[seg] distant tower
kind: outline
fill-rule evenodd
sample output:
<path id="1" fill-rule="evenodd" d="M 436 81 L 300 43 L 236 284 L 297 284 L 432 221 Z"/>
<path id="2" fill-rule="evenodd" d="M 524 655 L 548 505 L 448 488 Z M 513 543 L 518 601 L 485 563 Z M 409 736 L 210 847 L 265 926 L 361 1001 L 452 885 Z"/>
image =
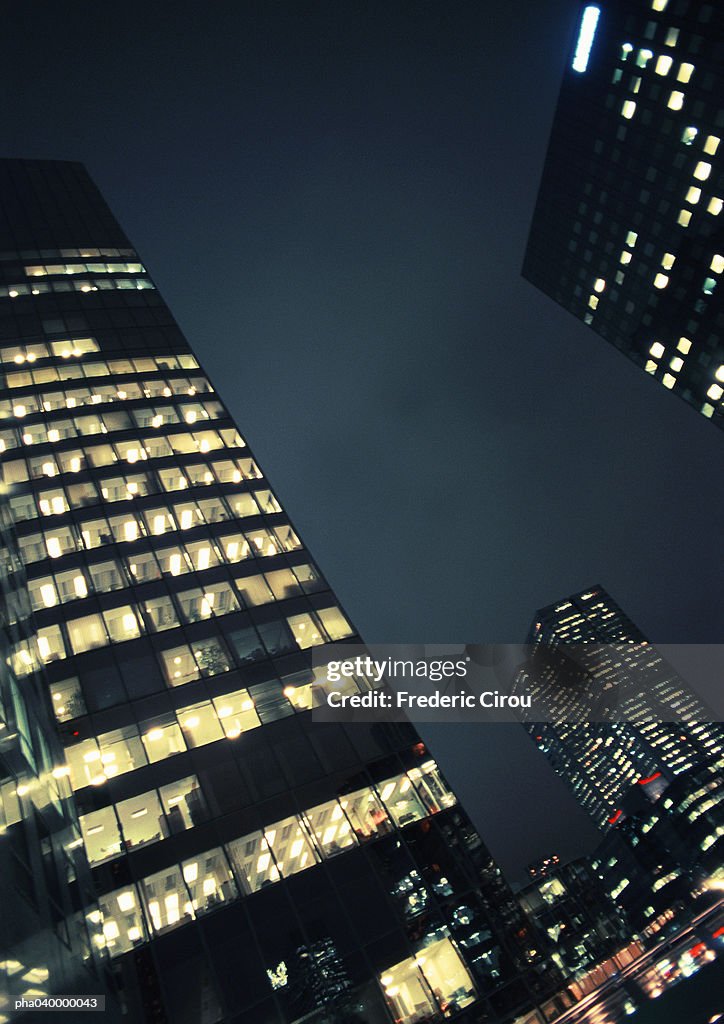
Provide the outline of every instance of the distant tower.
<path id="1" fill-rule="evenodd" d="M 598 333 L 669 390 L 673 391 L 720 427 L 724 426 L 724 317 L 722 309 L 724 170 L 724 50 L 724 6 L 707 0 L 609 0 L 605 3 L 581 5 L 561 88 L 523 266 L 523 276 Z M 606 381 L 596 382 L 601 402 L 605 400 Z"/>
<path id="2" fill-rule="evenodd" d="M 636 783 L 660 772 L 672 777 L 695 766 L 720 762 L 724 754 L 724 729 L 711 721 L 712 713 L 648 642 L 640 630 L 600 585 L 539 611 L 527 639 L 533 650 L 530 664 L 519 672 L 515 690 L 532 694 L 534 707 L 555 701 L 564 712 L 556 723 L 527 721 L 524 727 L 554 769 L 570 786 L 579 802 L 601 828 L 616 821 L 622 796 Z M 607 693 L 613 693 L 623 720 L 589 720 L 589 708 L 602 704 Z M 648 706 L 660 709 L 662 720 L 653 720 L 648 710 Z M 646 700 L 639 702 L 635 695 L 640 687 Z M 633 696 L 627 689 L 635 679 Z"/>

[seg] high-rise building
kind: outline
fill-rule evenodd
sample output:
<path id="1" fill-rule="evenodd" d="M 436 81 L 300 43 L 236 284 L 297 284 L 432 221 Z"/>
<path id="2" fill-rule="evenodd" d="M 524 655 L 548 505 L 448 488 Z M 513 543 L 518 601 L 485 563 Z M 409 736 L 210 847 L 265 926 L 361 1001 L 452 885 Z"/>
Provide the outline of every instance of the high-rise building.
<path id="1" fill-rule="evenodd" d="M 31 635 L 14 640 L 9 656 L 21 681 L 45 675 L 100 905 L 103 938 L 132 1020 L 178 1024 L 328 1022 L 509 1021 L 544 1001 L 551 976 L 519 905 L 423 743 L 408 724 L 323 725 L 312 720 L 311 706 L 324 698 L 325 676 L 311 667 L 311 648 L 357 637 L 130 243 L 81 165 L 61 162 L 1 161 L 0 166 L 0 453 L 4 491 L 27 574 Z M 361 676 L 345 681 L 354 692 L 370 686 Z"/>
<path id="2" fill-rule="evenodd" d="M 683 925 L 720 902 L 724 875 L 724 778 L 713 764 L 685 771 L 663 787 L 655 787 L 656 781 L 634 786 L 621 801 L 622 813 L 591 856 L 592 866 L 605 890 L 627 916 L 630 934 L 638 935 L 647 945 L 654 945 L 667 933 L 674 934 L 682 929 Z"/>
<path id="3" fill-rule="evenodd" d="M 570 46 L 523 266 L 523 276 L 585 323 L 662 384 L 719 425 L 724 427 L 724 316 L 721 299 L 724 244 L 722 213 L 724 198 L 724 7 L 709 0 L 603 0 L 580 6 Z"/>
<path id="4" fill-rule="evenodd" d="M 647 640 L 641 631 L 602 587 L 598 585 L 539 611 L 527 638 L 532 651 L 529 663 L 519 670 L 514 690 L 531 695 L 534 709 L 548 708 L 553 713 L 544 721 L 525 720 L 524 727 L 556 772 L 568 783 L 580 803 L 601 829 L 616 823 L 621 814 L 620 800 L 633 784 L 659 774 L 668 779 L 699 765 L 724 764 L 724 730 L 701 700 Z"/>

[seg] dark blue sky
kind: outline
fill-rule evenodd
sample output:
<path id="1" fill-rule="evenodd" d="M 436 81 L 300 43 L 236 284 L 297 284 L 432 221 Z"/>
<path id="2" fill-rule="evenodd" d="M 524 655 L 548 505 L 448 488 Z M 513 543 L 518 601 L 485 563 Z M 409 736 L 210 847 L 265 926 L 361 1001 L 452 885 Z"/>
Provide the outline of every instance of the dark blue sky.
<path id="1" fill-rule="evenodd" d="M 536 608 L 600 581 L 653 639 L 668 642 L 719 641 L 722 633 L 721 549 L 724 488 L 722 434 L 520 278 L 520 266 L 566 51 L 576 22 L 576 2 L 373 2 L 161 4 L 81 2 L 14 9 L 4 31 L 5 102 L 2 155 L 83 160 L 118 215 L 341 601 L 369 642 L 522 641 Z M 464 726 L 426 728 L 431 745 L 503 866 L 515 877 L 528 860 L 553 848 L 568 856 L 585 849 L 594 833 L 520 729 Z"/>

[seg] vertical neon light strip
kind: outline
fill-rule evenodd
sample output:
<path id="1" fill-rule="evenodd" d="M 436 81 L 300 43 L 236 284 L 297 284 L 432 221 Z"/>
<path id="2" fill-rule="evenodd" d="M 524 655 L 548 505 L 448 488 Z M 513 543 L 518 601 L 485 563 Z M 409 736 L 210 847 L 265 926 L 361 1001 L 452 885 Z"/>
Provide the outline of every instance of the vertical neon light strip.
<path id="1" fill-rule="evenodd" d="M 600 8 L 590 4 L 584 9 L 575 51 L 572 67 L 576 72 L 582 73 L 586 70 L 600 14 Z"/>

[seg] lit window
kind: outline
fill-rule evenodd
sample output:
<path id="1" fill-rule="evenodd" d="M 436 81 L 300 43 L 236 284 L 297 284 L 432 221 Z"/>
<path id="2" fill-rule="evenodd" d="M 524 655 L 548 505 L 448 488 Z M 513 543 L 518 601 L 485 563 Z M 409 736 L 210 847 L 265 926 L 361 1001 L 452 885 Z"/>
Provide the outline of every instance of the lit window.
<path id="1" fill-rule="evenodd" d="M 679 33 L 679 28 L 669 28 L 665 39 L 665 43 L 667 46 L 674 47 L 678 41 Z"/>
<path id="2" fill-rule="evenodd" d="M 673 266 L 676 258 L 673 254 L 669 253 L 665 253 L 663 257 L 661 262 L 664 269 L 671 269 Z"/>
<path id="3" fill-rule="evenodd" d="M 666 388 L 672 389 L 676 383 L 676 379 L 671 373 L 666 373 L 663 377 L 662 382 Z"/>
<path id="4" fill-rule="evenodd" d="M 606 283 L 604 279 L 598 278 L 595 282 L 594 287 L 594 291 L 598 293 L 602 292 L 604 290 Z"/>
<path id="5" fill-rule="evenodd" d="M 680 91 L 672 91 L 667 104 L 668 107 L 673 110 L 682 110 L 684 98 L 684 93 Z"/>
<path id="6" fill-rule="evenodd" d="M 707 137 L 707 138 L 703 147 L 704 152 L 709 155 L 715 155 L 717 151 L 720 141 L 718 137 L 711 135 Z"/>
<path id="7" fill-rule="evenodd" d="M 653 283 L 655 288 L 660 289 L 665 288 L 668 284 L 669 279 L 668 276 L 662 273 L 657 273 Z"/>
<path id="8" fill-rule="evenodd" d="M 673 59 L 669 56 L 663 55 L 658 58 L 655 66 L 655 70 L 657 74 L 664 76 L 668 73 L 673 63 Z"/>
<path id="9" fill-rule="evenodd" d="M 649 49 L 640 49 L 638 53 L 636 62 L 639 67 L 645 68 L 649 60 L 653 58 L 653 52 Z"/>
<path id="10" fill-rule="evenodd" d="M 648 360 L 645 365 L 645 371 L 651 374 L 655 373 L 659 365 L 653 360 Z"/>
<path id="11" fill-rule="evenodd" d="M 717 197 L 712 197 L 707 207 L 707 211 L 715 216 L 719 215 L 721 211 L 724 204 L 721 198 Z"/>
<path id="12" fill-rule="evenodd" d="M 655 357 L 653 358 L 660 359 L 663 354 L 664 354 L 665 348 L 663 344 L 659 342 L 655 342 L 650 349 L 650 354 Z"/>
<path id="13" fill-rule="evenodd" d="M 686 197 L 686 201 L 693 205 L 697 203 L 701 196 L 701 189 L 692 185 L 688 190 Z"/>
<path id="14" fill-rule="evenodd" d="M 668 0 L 652 0 L 652 9 L 655 11 L 660 12 L 664 11 L 668 3 Z"/>
<path id="15" fill-rule="evenodd" d="M 631 262 L 632 255 L 629 251 L 625 250 L 621 253 L 620 262 L 623 264 L 627 264 Z"/>
<path id="16" fill-rule="evenodd" d="M 595 310 L 598 306 L 599 300 L 598 296 L 594 295 L 591 295 L 588 300 L 588 304 L 590 308 Z"/>
<path id="17" fill-rule="evenodd" d="M 717 384 L 712 384 L 707 391 L 707 396 L 712 399 L 718 401 L 724 393 L 724 389 L 721 385 Z"/>
<path id="18" fill-rule="evenodd" d="M 622 106 L 622 116 L 627 119 L 631 119 L 634 114 L 636 109 L 636 105 L 635 101 L 631 100 L 626 100 Z"/>
<path id="19" fill-rule="evenodd" d="M 682 209 L 679 213 L 677 220 L 677 223 L 682 226 L 686 227 L 689 225 L 691 218 L 691 211 L 686 210 Z"/>
<path id="20" fill-rule="evenodd" d="M 678 373 L 682 368 L 684 364 L 684 360 L 680 357 L 674 357 L 670 362 L 670 367 L 674 372 Z"/>
<path id="21" fill-rule="evenodd" d="M 600 14 L 600 10 L 597 6 L 589 5 L 583 11 L 577 43 L 572 66 L 575 71 L 581 73 L 586 70 Z"/>
<path id="22" fill-rule="evenodd" d="M 623 43 L 621 50 L 621 55 L 620 59 L 624 61 L 627 60 L 629 54 L 632 52 L 633 48 L 632 44 L 628 43 Z"/>
<path id="23" fill-rule="evenodd" d="M 703 415 L 709 418 L 713 416 L 714 411 L 714 407 L 708 403 L 704 403 L 701 408 L 701 411 Z"/>
<path id="24" fill-rule="evenodd" d="M 717 274 L 721 273 L 724 268 L 724 257 L 720 254 L 715 254 L 711 261 L 710 268 Z"/>
<path id="25" fill-rule="evenodd" d="M 704 181 L 707 180 L 711 172 L 711 164 L 704 161 L 697 162 L 693 175 L 698 180 Z"/>
<path id="26" fill-rule="evenodd" d="M 636 243 L 638 238 L 638 234 L 633 231 L 628 231 L 626 239 L 626 243 L 629 247 L 633 248 Z"/>
<path id="27" fill-rule="evenodd" d="M 635 94 L 639 92 L 641 84 L 641 76 L 632 76 L 629 87 L 631 92 Z"/>
<path id="28" fill-rule="evenodd" d="M 682 132 L 681 141 L 686 145 L 691 145 L 698 134 L 698 129 L 693 126 L 686 126 Z"/>
<path id="29" fill-rule="evenodd" d="M 682 63 L 677 74 L 677 81 L 684 83 L 688 83 L 689 82 L 694 71 L 694 65 L 689 63 Z"/>
<path id="30" fill-rule="evenodd" d="M 687 355 L 690 351 L 692 343 L 690 340 L 684 337 L 681 337 L 677 345 L 677 350 Z"/>
<path id="31" fill-rule="evenodd" d="M 716 380 L 724 383 L 724 363 L 718 367 L 715 373 Z"/>
<path id="32" fill-rule="evenodd" d="M 716 285 L 716 280 L 709 277 L 705 279 L 702 289 L 706 295 L 710 295 L 712 294 Z"/>

